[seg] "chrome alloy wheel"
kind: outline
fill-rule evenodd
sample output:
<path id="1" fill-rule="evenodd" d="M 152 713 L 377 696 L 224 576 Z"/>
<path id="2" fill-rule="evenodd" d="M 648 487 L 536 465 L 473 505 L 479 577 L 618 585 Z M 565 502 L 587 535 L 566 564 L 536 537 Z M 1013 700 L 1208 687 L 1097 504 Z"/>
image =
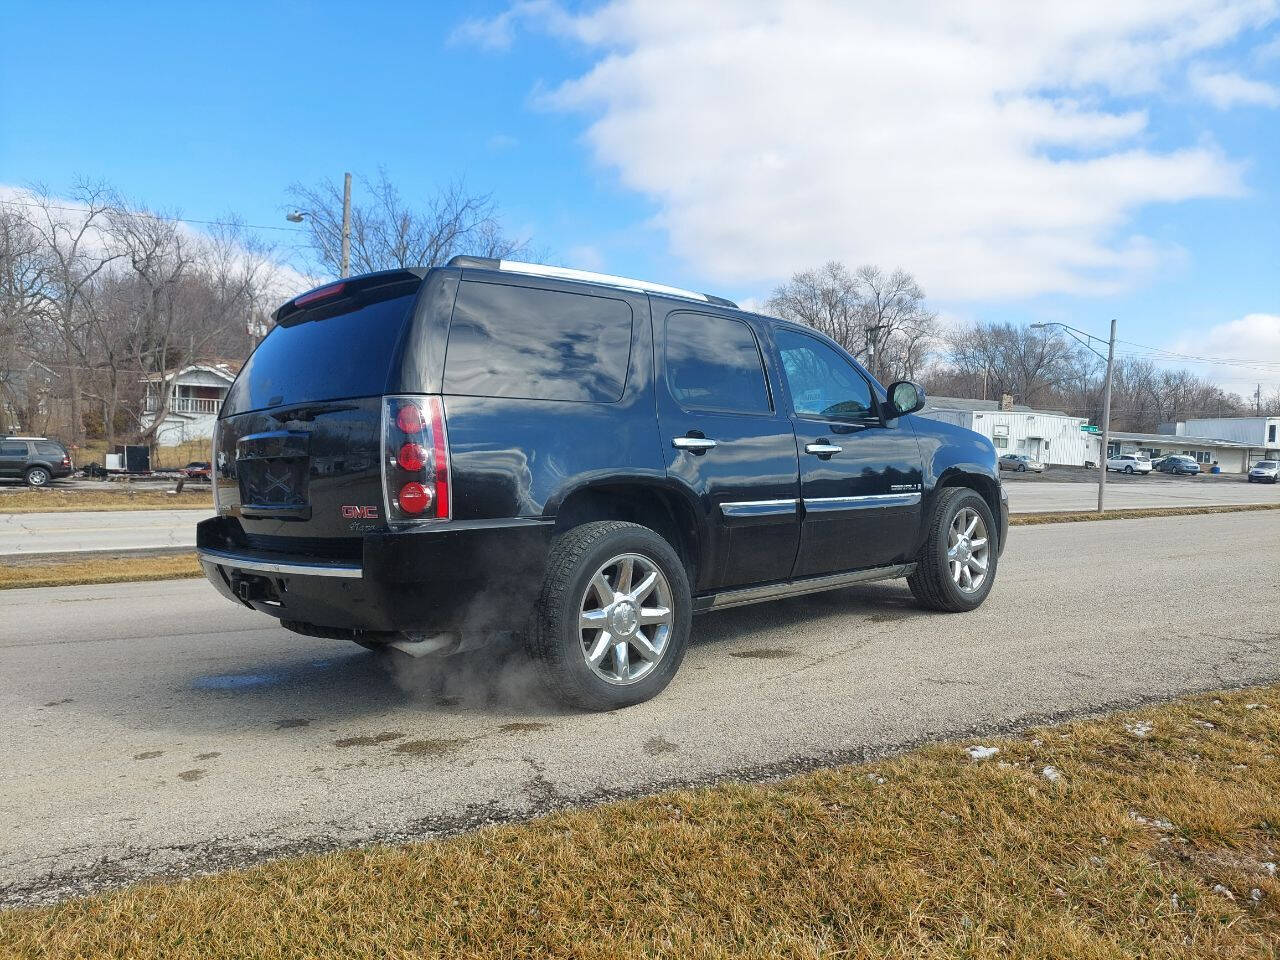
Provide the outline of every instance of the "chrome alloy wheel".
<path id="1" fill-rule="evenodd" d="M 984 521 L 977 511 L 966 506 L 957 513 L 949 528 L 947 558 L 952 578 L 958 588 L 965 593 L 973 593 L 980 589 L 987 576 L 990 549 L 988 533 Z"/>
<path id="2" fill-rule="evenodd" d="M 579 629 L 582 652 L 587 664 L 597 676 L 612 684 L 623 685 L 637 682 L 649 674 L 662 659 L 667 649 L 673 626 L 672 592 L 666 577 L 653 561 L 641 555 L 628 553 L 608 560 L 596 572 L 589 582 L 580 604 Z"/>

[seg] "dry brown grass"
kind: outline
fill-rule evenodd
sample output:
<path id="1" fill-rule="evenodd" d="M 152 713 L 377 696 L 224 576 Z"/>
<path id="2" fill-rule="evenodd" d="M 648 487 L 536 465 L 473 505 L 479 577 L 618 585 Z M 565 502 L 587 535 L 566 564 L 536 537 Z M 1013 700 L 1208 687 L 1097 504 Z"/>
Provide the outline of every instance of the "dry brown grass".
<path id="1" fill-rule="evenodd" d="M 1280 691 L 1265 689 L 1191 700 L 998 740 L 998 755 L 975 762 L 960 743 L 929 748 L 876 764 L 831 769 L 764 786 L 734 784 L 600 806 L 432 843 L 305 857 L 178 883 L 149 885 L 57 906 L 0 913 L 0 952 L 17 957 L 453 957 L 799 957 L 1274 957 L 1280 940 L 1280 884 L 1269 865 L 1280 859 Z"/>
<path id="2" fill-rule="evenodd" d="M 95 556 L 79 555 L 63 560 L 28 563 L 18 563 L 11 560 L 0 566 L 0 589 L 4 589 L 176 579 L 200 576 L 201 570 L 193 552 L 176 555 L 105 555 Z"/>
<path id="3" fill-rule="evenodd" d="M 1095 511 L 1078 511 L 1010 514 L 1010 525 L 1029 525 L 1070 522 L 1084 522 L 1104 520 L 1149 518 L 1167 516 L 1230 513 L 1272 510 L 1280 509 L 1280 503 L 1257 503 L 1253 504 L 1239 504 L 1121 509 L 1109 510 L 1101 514 Z"/>
<path id="4" fill-rule="evenodd" d="M 213 509 L 210 485 L 204 482 L 187 482 L 181 494 L 173 494 L 163 490 L 64 490 L 56 489 L 24 490 L 0 493 L 0 513 L 156 510 L 161 509 L 203 509 L 212 514 Z"/>

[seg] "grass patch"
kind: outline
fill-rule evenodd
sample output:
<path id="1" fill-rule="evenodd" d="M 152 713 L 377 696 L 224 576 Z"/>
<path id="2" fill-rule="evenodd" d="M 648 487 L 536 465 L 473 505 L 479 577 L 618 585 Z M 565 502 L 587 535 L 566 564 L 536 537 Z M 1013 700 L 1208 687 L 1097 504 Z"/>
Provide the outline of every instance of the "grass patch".
<path id="1" fill-rule="evenodd" d="M 1280 503 L 1255 503 L 1194 506 L 1181 506 L 1123 509 L 1114 509 L 1101 513 L 1094 511 L 1076 511 L 1010 514 L 1010 525 L 1029 525 L 1070 522 L 1082 522 L 1123 519 L 1138 519 L 1168 516 L 1232 513 L 1274 510 L 1280 509 Z"/>
<path id="2" fill-rule="evenodd" d="M 63 560 L 42 560 L 29 563 L 10 556 L 0 568 L 0 589 L 26 588 L 139 581 L 166 580 L 201 576 L 202 572 L 193 552 L 174 555 L 132 554 L 76 555 Z"/>
<path id="3" fill-rule="evenodd" d="M 1274 875 L 1280 847 L 1280 690 L 1269 688 L 1184 701 L 980 743 L 1000 749 L 977 761 L 966 751 L 975 741 L 930 747 L 879 763 L 823 770 L 770 785 L 733 784 L 599 806 L 434 842 L 306 857 L 171 884 L 151 884 L 59 905 L 0 913 L 0 951 L 15 956 L 101 957 L 628 957 L 1244 957 L 1273 956 L 1280 937 L 1280 882 Z"/>
<path id="4" fill-rule="evenodd" d="M 58 489 L 24 490 L 8 493 L 0 491 L 0 513 L 119 511 L 173 509 L 204 509 L 212 513 L 212 495 L 209 483 L 189 483 L 180 494 L 172 494 L 164 490 L 64 490 Z"/>

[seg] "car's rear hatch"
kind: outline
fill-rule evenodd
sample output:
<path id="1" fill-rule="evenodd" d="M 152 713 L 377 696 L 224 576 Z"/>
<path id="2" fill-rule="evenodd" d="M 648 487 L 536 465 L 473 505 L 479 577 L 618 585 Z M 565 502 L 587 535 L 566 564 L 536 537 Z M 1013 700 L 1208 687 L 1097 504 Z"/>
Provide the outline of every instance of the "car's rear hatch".
<path id="1" fill-rule="evenodd" d="M 315 559 L 359 559 L 362 534 L 385 528 L 381 467 L 383 395 L 394 391 L 403 347 L 422 280 L 419 274 L 401 270 L 331 285 L 295 299 L 276 313 L 277 324 L 248 360 L 229 393 L 220 415 L 214 450 L 215 501 L 219 514 L 239 523 L 246 545 L 254 550 L 306 555 Z"/>

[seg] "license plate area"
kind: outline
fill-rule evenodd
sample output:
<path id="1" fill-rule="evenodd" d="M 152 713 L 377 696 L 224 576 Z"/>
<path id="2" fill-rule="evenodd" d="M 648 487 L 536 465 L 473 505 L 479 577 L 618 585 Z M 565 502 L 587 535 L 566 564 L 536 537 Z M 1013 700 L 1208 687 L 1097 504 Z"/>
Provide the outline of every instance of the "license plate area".
<path id="1" fill-rule="evenodd" d="M 241 437 L 237 444 L 237 474 L 240 490 L 241 514 L 247 517 L 275 518 L 305 520 L 311 516 L 308 487 L 310 460 L 310 434 L 299 431 L 273 431 Z"/>

